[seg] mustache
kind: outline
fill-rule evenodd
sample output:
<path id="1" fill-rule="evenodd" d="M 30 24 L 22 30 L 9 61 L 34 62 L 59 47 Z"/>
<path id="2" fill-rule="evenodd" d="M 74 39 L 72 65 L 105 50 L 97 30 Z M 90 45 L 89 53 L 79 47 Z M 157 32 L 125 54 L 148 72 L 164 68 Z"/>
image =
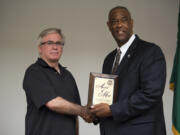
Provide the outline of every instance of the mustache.
<path id="1" fill-rule="evenodd" d="M 124 32 L 128 31 L 124 28 L 117 28 L 113 31 L 119 32 L 120 31 Z"/>
<path id="2" fill-rule="evenodd" d="M 59 53 L 59 51 L 52 51 L 49 53 Z"/>

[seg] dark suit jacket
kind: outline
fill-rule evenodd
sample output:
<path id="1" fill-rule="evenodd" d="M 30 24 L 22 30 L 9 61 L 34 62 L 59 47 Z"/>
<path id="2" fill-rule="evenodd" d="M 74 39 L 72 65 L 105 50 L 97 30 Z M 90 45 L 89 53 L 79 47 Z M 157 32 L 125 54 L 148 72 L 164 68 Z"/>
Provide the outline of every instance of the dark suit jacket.
<path id="1" fill-rule="evenodd" d="M 136 35 L 136 37 L 132 44 L 127 51 L 120 64 L 116 73 L 119 77 L 118 82 L 118 92 L 117 101 L 110 106 L 112 113 L 112 117 L 104 118 L 100 119 L 100 127 L 101 135 L 166 135 L 166 131 L 165 126 L 163 110 L 162 97 L 164 90 L 166 78 L 166 65 L 164 56 L 160 48 L 156 45 L 142 40 Z M 111 74 L 112 65 L 116 54 L 116 50 L 114 50 L 105 58 L 103 66 L 103 73 Z"/>

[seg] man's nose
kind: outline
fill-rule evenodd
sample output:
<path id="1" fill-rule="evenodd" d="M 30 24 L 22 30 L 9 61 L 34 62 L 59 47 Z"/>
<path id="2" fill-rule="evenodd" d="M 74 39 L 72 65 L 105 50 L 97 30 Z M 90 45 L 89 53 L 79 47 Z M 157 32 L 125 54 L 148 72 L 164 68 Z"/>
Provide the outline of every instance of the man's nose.
<path id="1" fill-rule="evenodd" d="M 122 21 L 118 20 L 120 21 L 117 21 L 117 27 L 122 27 Z"/>
<path id="2" fill-rule="evenodd" d="M 52 43 L 52 47 L 55 49 L 57 49 L 57 47 L 58 45 L 54 43 L 53 45 Z"/>

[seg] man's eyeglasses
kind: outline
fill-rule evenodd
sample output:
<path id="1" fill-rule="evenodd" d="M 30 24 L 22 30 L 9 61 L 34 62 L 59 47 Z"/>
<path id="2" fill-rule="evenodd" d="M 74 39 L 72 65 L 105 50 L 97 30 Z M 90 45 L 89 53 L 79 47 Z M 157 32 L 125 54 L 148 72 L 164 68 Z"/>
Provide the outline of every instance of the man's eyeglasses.
<path id="1" fill-rule="evenodd" d="M 40 45 L 54 45 L 54 44 L 58 46 L 64 46 L 64 42 L 58 41 L 57 42 L 51 41 L 48 41 L 40 43 Z"/>

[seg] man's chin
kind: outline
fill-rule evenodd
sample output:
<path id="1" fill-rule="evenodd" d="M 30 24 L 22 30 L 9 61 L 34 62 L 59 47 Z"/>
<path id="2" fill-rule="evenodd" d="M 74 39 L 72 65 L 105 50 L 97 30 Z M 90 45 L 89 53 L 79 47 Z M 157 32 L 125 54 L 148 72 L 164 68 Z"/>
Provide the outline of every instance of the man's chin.
<path id="1" fill-rule="evenodd" d="M 59 62 L 59 59 L 50 59 L 50 62 L 54 63 Z"/>
<path id="2" fill-rule="evenodd" d="M 123 34 L 115 34 L 114 37 L 116 40 L 117 41 L 123 41 L 127 39 L 127 35 Z"/>
<path id="3" fill-rule="evenodd" d="M 123 38 L 117 38 L 116 41 L 117 43 L 122 45 L 126 43 L 128 40 L 129 39 Z"/>

